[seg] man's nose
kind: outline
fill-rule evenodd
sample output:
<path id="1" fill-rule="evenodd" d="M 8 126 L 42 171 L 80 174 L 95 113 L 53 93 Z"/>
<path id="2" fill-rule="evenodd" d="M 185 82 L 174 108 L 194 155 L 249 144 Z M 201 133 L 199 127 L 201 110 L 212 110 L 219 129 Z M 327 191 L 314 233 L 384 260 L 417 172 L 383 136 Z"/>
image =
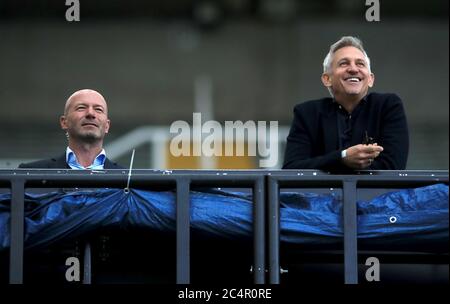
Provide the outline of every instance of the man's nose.
<path id="1" fill-rule="evenodd" d="M 350 73 L 356 73 L 358 72 L 358 68 L 356 64 L 354 63 L 350 63 L 348 66 L 347 71 Z"/>
<path id="2" fill-rule="evenodd" d="M 94 109 L 95 108 L 90 107 L 87 109 L 86 116 L 86 117 L 90 118 L 94 118 L 96 117 L 96 113 Z"/>

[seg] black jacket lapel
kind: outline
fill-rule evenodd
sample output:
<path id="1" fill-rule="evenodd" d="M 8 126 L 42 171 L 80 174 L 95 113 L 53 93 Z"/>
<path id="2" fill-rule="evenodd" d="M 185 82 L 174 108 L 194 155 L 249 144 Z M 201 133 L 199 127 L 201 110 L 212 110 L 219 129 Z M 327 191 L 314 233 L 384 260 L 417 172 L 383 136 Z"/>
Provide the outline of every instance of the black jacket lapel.
<path id="1" fill-rule="evenodd" d="M 121 169 L 123 168 L 118 165 L 118 164 L 111 161 L 107 158 L 106 159 L 104 165 L 104 169 Z"/>
<path id="2" fill-rule="evenodd" d="M 330 102 L 324 106 L 324 110 L 322 113 L 322 123 L 324 142 L 325 154 L 337 150 L 339 146 L 338 141 L 337 119 L 336 115 L 336 111 L 333 111 L 333 104 Z"/>
<path id="3" fill-rule="evenodd" d="M 66 154 L 64 153 L 59 156 L 51 159 L 52 163 L 52 168 L 65 168 L 70 169 L 70 166 L 67 164 L 66 159 Z"/>

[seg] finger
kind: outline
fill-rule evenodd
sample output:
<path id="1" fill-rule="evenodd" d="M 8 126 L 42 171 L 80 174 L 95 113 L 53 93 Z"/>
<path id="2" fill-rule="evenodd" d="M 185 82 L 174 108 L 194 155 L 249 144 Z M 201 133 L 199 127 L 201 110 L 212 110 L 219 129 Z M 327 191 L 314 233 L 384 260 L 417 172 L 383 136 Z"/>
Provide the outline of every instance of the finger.
<path id="1" fill-rule="evenodd" d="M 365 164 L 370 157 L 371 159 L 371 154 L 367 153 L 361 153 L 357 155 L 356 154 L 355 159 L 361 163 Z"/>
<path id="2" fill-rule="evenodd" d="M 372 160 L 376 158 L 380 155 L 380 152 L 378 151 L 374 151 L 373 154 L 372 152 L 368 158 L 371 158 Z"/>
<path id="3" fill-rule="evenodd" d="M 370 145 L 366 147 L 366 152 L 370 153 L 375 152 L 379 152 L 383 151 L 383 148 L 380 146 Z"/>
<path id="4" fill-rule="evenodd" d="M 378 156 L 379 154 L 379 152 L 375 151 L 374 152 L 366 153 L 361 153 L 359 156 L 359 160 L 365 161 L 365 163 L 368 159 L 372 159 L 372 160 Z"/>
<path id="5" fill-rule="evenodd" d="M 382 151 L 384 150 L 384 148 L 376 143 L 372 145 L 377 147 L 377 150 Z"/>

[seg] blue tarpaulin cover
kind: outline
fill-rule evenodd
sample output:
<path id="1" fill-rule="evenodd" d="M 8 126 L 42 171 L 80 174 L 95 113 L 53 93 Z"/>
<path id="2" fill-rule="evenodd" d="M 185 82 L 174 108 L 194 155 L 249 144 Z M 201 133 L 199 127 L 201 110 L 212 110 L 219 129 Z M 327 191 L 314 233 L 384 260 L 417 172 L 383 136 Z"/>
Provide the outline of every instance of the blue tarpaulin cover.
<path id="1" fill-rule="evenodd" d="M 175 208 L 176 194 L 171 191 L 152 191 L 131 189 L 128 193 L 121 189 L 97 189 L 95 190 L 57 191 L 44 194 L 25 193 L 25 247 L 30 248 L 44 246 L 106 227 L 139 227 L 167 231 L 175 231 L 176 215 Z M 420 188 L 399 190 L 386 193 L 368 201 L 357 201 L 358 223 L 358 238 L 362 240 L 376 240 L 411 243 L 415 240 L 438 242 L 448 245 L 449 228 L 448 207 L 448 185 L 436 184 Z M 281 192 L 280 197 L 280 241 L 291 243 L 314 244 L 341 242 L 343 237 L 342 212 L 342 197 L 334 193 L 322 194 L 306 192 Z M 191 227 L 213 235 L 230 238 L 251 237 L 253 229 L 252 224 L 252 198 L 250 194 L 212 189 L 199 191 L 191 191 L 190 196 Z M 10 243 L 10 208 L 11 194 L 0 195 L 0 250 L 8 248 Z"/>

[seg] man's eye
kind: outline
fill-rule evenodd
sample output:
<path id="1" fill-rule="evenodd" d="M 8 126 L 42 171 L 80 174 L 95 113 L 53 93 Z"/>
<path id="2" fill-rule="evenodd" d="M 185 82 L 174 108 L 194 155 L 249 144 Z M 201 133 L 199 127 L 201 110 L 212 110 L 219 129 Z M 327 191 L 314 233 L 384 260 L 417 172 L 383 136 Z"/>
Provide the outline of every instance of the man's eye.
<path id="1" fill-rule="evenodd" d="M 103 113 L 104 112 L 102 108 L 96 108 L 96 111 L 99 113 Z"/>

